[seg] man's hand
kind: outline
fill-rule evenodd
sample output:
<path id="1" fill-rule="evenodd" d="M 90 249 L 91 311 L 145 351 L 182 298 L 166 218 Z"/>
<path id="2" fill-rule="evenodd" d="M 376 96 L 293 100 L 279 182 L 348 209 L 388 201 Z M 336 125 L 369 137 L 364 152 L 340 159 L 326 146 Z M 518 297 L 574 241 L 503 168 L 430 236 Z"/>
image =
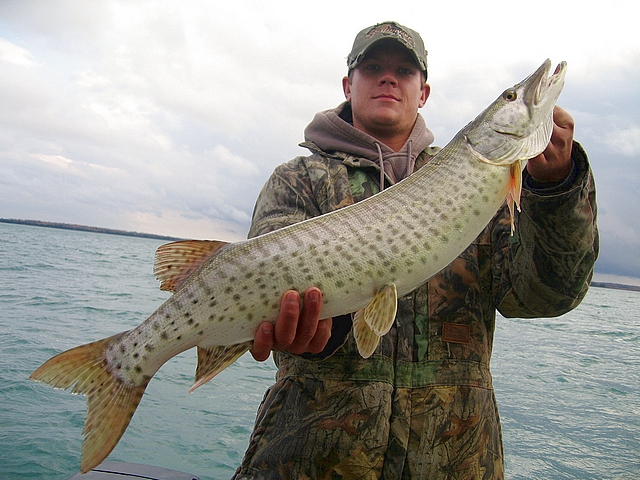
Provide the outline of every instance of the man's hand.
<path id="1" fill-rule="evenodd" d="M 320 353 L 325 347 L 331 335 L 332 319 L 319 319 L 322 303 L 322 293 L 318 288 L 312 287 L 305 292 L 302 311 L 300 307 L 300 295 L 294 291 L 286 291 L 282 298 L 280 309 L 275 326 L 269 322 L 262 323 L 256 333 L 251 353 L 256 361 L 264 361 L 269 357 L 271 350 L 287 351 L 294 354 L 311 353 Z"/>
<path id="2" fill-rule="evenodd" d="M 574 125 L 574 121 L 570 114 L 560 107 L 556 106 L 553 113 L 553 130 L 550 142 L 543 153 L 529 160 L 526 167 L 530 175 L 536 180 L 540 182 L 559 182 L 565 179 L 571 171 L 572 167 L 571 155 L 573 139 Z"/>

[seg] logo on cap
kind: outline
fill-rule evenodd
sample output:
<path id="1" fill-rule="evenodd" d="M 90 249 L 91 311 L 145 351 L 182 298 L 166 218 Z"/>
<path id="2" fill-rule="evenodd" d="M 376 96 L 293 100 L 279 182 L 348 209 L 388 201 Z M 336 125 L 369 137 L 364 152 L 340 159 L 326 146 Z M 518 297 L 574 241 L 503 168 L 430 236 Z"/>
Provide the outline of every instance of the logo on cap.
<path id="1" fill-rule="evenodd" d="M 365 39 L 370 39 L 377 35 L 390 36 L 394 36 L 400 40 L 411 49 L 415 48 L 415 44 L 414 40 L 411 35 L 406 32 L 405 30 L 394 24 L 381 24 L 373 27 L 366 35 Z"/>

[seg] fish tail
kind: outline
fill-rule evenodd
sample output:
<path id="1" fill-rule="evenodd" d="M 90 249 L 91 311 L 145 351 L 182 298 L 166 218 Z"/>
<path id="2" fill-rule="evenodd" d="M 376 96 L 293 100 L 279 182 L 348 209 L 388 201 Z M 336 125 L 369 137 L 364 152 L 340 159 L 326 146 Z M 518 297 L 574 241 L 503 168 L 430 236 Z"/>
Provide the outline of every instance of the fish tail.
<path id="1" fill-rule="evenodd" d="M 30 379 L 47 384 L 58 389 L 71 389 L 72 394 L 82 394 L 87 396 L 87 416 L 83 432 L 85 436 L 82 449 L 81 472 L 86 473 L 104 460 L 115 447 L 128 425 L 143 395 L 150 378 L 146 379 L 141 386 L 129 383 L 111 372 L 105 356 L 106 348 L 123 334 L 114 336 L 71 349 L 50 359 L 31 374 Z"/>

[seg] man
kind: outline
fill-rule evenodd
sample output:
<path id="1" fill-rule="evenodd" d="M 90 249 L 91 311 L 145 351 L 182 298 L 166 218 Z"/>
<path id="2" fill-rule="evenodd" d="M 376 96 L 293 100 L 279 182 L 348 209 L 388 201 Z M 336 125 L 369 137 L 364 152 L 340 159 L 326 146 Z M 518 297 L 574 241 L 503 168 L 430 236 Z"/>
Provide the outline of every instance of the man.
<path id="1" fill-rule="evenodd" d="M 257 360 L 265 360 L 273 349 L 278 371 L 275 385 L 269 389 L 259 410 L 250 445 L 234 479 L 356 479 L 504 478 L 501 431 L 489 368 L 497 309 L 505 316 L 537 317 L 561 315 L 575 307 L 586 294 L 598 248 L 594 186 L 586 155 L 573 138 L 573 120 L 565 110 L 555 108 L 553 138 L 544 153 L 528 162 L 516 235 L 512 236 L 506 208 L 502 208 L 475 241 L 452 263 L 424 285 L 399 300 L 395 324 L 368 360 L 360 357 L 351 334 L 351 316 L 320 320 L 321 291 L 309 288 L 301 302 L 297 292 L 286 292 L 275 327 L 266 322 L 257 330 L 252 353 Z M 434 139 L 418 112 L 428 99 L 426 52 L 419 34 L 391 21 L 360 31 L 348 59 L 349 75 L 342 80 L 346 101 L 336 109 L 318 113 L 304 133 L 310 156 L 300 157 L 278 167 L 263 189 L 256 204 L 250 235 L 255 236 L 355 203 L 403 179 L 428 162 L 439 149 L 429 146 Z"/>

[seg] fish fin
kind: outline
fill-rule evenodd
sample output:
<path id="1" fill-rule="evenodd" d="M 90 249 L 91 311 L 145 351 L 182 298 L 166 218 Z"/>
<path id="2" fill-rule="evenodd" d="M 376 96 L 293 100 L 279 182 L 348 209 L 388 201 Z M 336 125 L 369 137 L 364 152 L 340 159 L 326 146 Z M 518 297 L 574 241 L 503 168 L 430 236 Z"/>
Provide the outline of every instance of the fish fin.
<path id="1" fill-rule="evenodd" d="M 364 309 L 364 320 L 369 327 L 379 336 L 385 335 L 390 329 L 393 324 L 396 315 L 397 307 L 397 292 L 395 284 L 389 284 L 379 290 L 371 301 Z"/>
<path id="2" fill-rule="evenodd" d="M 207 382 L 230 365 L 251 348 L 253 342 L 249 341 L 244 343 L 228 346 L 220 346 L 209 348 L 197 347 L 198 357 L 198 362 L 194 384 L 189 391 L 191 393 L 200 386 Z"/>
<path id="3" fill-rule="evenodd" d="M 359 353 L 364 358 L 369 358 L 375 350 L 379 342 L 380 336 L 378 335 L 369 327 L 364 319 L 364 310 L 359 310 L 354 314 L 353 323 L 353 331 Z"/>
<path id="4" fill-rule="evenodd" d="M 184 282 L 188 278 L 208 259 L 212 256 L 221 248 L 229 242 L 202 240 L 186 240 L 164 244 L 157 249 L 155 257 L 154 270 L 154 274 L 161 283 L 160 290 L 175 292 Z"/>
<path id="5" fill-rule="evenodd" d="M 106 361 L 105 352 L 109 345 L 123 334 L 121 334 L 77 347 L 62 353 L 50 359 L 31 374 L 30 379 L 47 384 L 58 389 L 71 389 L 72 394 L 83 394 L 87 396 L 87 415 L 83 432 L 84 437 L 80 472 L 86 473 L 103 461 L 114 448 L 126 429 L 142 397 L 150 378 L 141 385 L 131 384 L 111 373 Z"/>
<path id="6" fill-rule="evenodd" d="M 521 210 L 520 205 L 520 201 L 522 186 L 522 179 L 523 161 L 519 160 L 510 166 L 511 182 L 511 186 L 507 198 L 507 203 L 510 215 L 511 235 L 513 235 L 515 231 L 515 213 L 514 206 L 519 213 Z"/>

